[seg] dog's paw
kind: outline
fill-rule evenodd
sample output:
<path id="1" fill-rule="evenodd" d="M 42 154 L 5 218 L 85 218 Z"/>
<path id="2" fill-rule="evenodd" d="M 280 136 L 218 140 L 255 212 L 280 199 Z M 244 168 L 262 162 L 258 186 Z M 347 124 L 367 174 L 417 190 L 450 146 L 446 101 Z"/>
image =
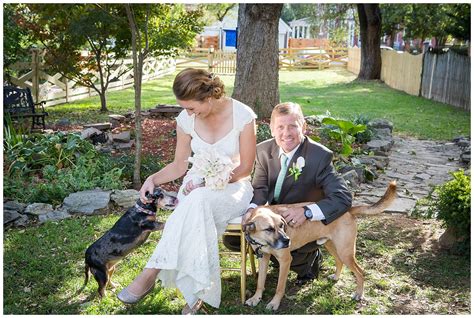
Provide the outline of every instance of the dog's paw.
<path id="1" fill-rule="evenodd" d="M 112 287 L 110 288 L 115 289 L 120 286 L 118 283 L 115 283 L 111 281 L 109 281 L 109 287 Z"/>
<path id="2" fill-rule="evenodd" d="M 271 302 L 267 304 L 266 309 L 275 311 L 278 310 L 280 303 L 280 301 L 278 301 L 272 300 Z"/>
<path id="3" fill-rule="evenodd" d="M 363 295 L 356 293 L 355 292 L 352 296 L 352 299 L 356 301 L 361 301 L 363 297 Z"/>
<path id="4" fill-rule="evenodd" d="M 255 296 L 254 296 L 250 298 L 245 302 L 246 305 L 251 306 L 257 306 L 261 299 L 261 297 Z"/>
<path id="5" fill-rule="evenodd" d="M 336 274 L 332 274 L 328 276 L 328 279 L 335 281 L 339 280 L 338 279 L 338 276 L 337 278 Z"/>

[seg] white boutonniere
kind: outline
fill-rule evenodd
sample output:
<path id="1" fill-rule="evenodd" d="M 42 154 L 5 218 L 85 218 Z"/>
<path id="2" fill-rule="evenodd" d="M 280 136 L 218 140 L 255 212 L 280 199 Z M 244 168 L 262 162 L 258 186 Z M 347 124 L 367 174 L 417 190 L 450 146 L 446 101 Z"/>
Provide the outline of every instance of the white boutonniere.
<path id="1" fill-rule="evenodd" d="M 291 168 L 289 168 L 290 175 L 292 175 L 293 176 L 295 181 L 297 181 L 299 176 L 302 174 L 302 169 L 304 168 L 305 164 L 305 159 L 301 156 L 297 158 L 296 162 L 294 162 Z"/>

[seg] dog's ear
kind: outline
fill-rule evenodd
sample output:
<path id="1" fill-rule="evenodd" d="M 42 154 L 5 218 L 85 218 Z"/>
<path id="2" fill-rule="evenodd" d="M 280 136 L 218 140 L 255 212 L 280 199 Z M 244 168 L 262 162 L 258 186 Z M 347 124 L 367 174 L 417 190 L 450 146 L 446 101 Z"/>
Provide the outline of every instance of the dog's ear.
<path id="1" fill-rule="evenodd" d="M 243 224 L 242 227 L 242 231 L 246 233 L 247 232 L 254 232 L 256 228 L 255 224 L 254 222 L 250 222 L 250 223 Z"/>

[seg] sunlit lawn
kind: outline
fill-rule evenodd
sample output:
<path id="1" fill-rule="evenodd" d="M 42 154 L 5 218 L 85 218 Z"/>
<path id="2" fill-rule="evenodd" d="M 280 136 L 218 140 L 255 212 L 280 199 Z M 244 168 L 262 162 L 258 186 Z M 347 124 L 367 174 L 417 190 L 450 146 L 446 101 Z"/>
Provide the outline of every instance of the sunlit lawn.
<path id="1" fill-rule="evenodd" d="M 354 81 L 355 75 L 341 68 L 327 70 L 285 71 L 280 72 L 280 95 L 282 101 L 291 101 L 299 103 L 303 107 L 305 115 L 322 114 L 330 112 L 332 116 L 340 117 L 349 119 L 358 114 L 362 114 L 370 118 L 385 118 L 393 122 L 395 132 L 418 137 L 424 139 L 449 140 L 460 135 L 470 136 L 470 113 L 445 104 L 440 103 L 420 97 L 409 95 L 391 88 L 380 82 L 362 82 Z M 76 123 L 108 121 L 107 114 L 101 114 L 99 110 L 100 102 L 98 96 L 71 103 L 48 108 L 50 115 L 48 122 L 54 122 L 61 118 L 67 118 Z M 143 85 L 142 99 L 142 109 L 152 108 L 159 104 L 176 104 L 171 88 L 175 73 L 156 80 L 148 82 Z M 134 109 L 134 97 L 133 88 L 120 91 L 115 91 L 107 94 L 107 103 L 110 113 L 125 113 Z M 227 95 L 232 95 L 234 76 L 221 76 L 226 86 Z"/>

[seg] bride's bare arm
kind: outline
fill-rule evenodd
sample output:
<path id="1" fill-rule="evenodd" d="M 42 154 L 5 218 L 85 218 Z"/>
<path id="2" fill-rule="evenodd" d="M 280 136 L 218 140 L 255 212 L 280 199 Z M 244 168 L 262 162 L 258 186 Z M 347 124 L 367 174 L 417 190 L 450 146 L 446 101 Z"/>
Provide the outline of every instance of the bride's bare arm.
<path id="1" fill-rule="evenodd" d="M 149 176 L 144 183 L 140 191 L 140 195 L 143 202 L 146 200 L 145 196 L 145 192 L 152 192 L 154 187 L 177 179 L 185 174 L 187 170 L 188 166 L 188 159 L 191 154 L 191 148 L 190 144 L 191 140 L 191 136 L 187 134 L 177 125 L 177 143 L 176 145 L 174 161 L 167 165 L 159 171 Z"/>
<path id="2" fill-rule="evenodd" d="M 250 175 L 253 168 L 254 163 L 256 154 L 256 131 L 255 120 L 252 120 L 251 122 L 244 126 L 244 128 L 240 135 L 239 141 L 240 161 L 240 165 L 234 169 L 230 182 L 235 182 Z"/>

